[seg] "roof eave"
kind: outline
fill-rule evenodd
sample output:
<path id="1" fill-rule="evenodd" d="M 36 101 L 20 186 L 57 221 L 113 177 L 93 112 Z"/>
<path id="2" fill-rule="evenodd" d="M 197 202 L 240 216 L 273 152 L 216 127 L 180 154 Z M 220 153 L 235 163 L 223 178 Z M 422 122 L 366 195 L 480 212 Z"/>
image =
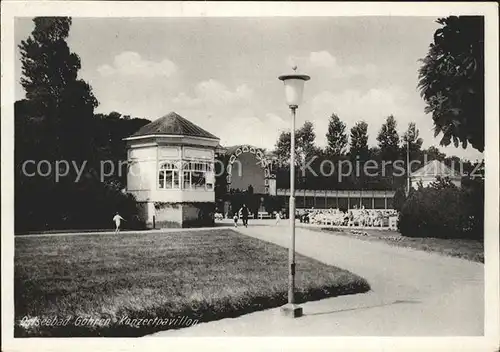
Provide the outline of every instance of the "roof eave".
<path id="1" fill-rule="evenodd" d="M 199 136 L 183 135 L 161 134 L 146 134 L 148 135 L 131 136 L 121 139 L 125 141 L 130 141 L 143 139 L 152 138 L 192 138 L 204 140 L 215 141 L 219 141 L 221 140 L 217 137 L 203 137 Z"/>

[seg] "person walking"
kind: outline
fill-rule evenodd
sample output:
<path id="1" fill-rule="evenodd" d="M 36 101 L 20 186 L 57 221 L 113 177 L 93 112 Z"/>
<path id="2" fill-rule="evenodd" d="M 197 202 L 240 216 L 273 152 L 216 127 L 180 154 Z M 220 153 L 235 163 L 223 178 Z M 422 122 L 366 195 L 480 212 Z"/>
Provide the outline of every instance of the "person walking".
<path id="1" fill-rule="evenodd" d="M 281 212 L 279 211 L 277 211 L 275 216 L 276 220 L 276 225 L 279 225 L 280 224 L 281 216 Z"/>
<path id="2" fill-rule="evenodd" d="M 237 224 L 238 222 L 239 217 L 238 213 L 235 213 L 233 217 L 234 225 L 235 228 L 239 226 Z"/>
<path id="3" fill-rule="evenodd" d="M 246 205 L 247 204 L 243 204 L 242 208 L 240 209 L 239 213 L 241 216 L 243 223 L 244 226 L 247 227 L 248 227 L 248 223 L 249 211 Z"/>
<path id="4" fill-rule="evenodd" d="M 115 234 L 119 233 L 120 231 L 121 220 L 125 221 L 125 219 L 120 216 L 118 212 L 117 211 L 114 217 L 113 216 L 113 221 L 114 221 L 116 226 L 115 230 Z"/>

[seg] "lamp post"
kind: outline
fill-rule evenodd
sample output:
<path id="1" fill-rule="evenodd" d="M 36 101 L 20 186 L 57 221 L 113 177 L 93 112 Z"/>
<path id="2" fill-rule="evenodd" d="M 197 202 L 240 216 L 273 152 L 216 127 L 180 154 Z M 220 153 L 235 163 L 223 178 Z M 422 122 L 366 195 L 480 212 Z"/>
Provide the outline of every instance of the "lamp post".
<path id="1" fill-rule="evenodd" d="M 406 193 L 406 198 L 408 198 L 411 186 L 411 179 L 410 160 L 410 155 L 409 136 L 407 137 L 406 146 L 406 156 L 407 176 L 407 185 L 405 195 Z"/>
<path id="2" fill-rule="evenodd" d="M 305 81 L 310 80 L 309 76 L 296 73 L 297 67 L 293 67 L 294 72 L 291 74 L 279 76 L 279 79 L 284 82 L 286 102 L 291 111 L 291 132 L 290 167 L 290 185 L 289 214 L 291 235 L 289 249 L 289 272 L 288 295 L 288 304 L 282 307 L 282 312 L 284 315 L 296 318 L 302 316 L 302 308 L 295 304 L 294 292 L 295 282 L 295 120 L 296 110 L 302 101 L 304 85 Z"/>

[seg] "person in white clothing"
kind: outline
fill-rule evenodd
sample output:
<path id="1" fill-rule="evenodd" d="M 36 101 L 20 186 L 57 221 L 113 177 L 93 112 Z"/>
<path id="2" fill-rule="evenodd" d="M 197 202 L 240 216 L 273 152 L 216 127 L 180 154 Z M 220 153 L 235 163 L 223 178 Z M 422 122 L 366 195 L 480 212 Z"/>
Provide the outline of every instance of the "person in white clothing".
<path id="1" fill-rule="evenodd" d="M 125 221 L 125 219 L 120 216 L 118 212 L 117 211 L 114 217 L 113 216 L 113 221 L 114 221 L 116 226 L 115 233 L 121 232 L 120 231 L 121 220 Z"/>
<path id="2" fill-rule="evenodd" d="M 238 223 L 239 216 L 238 213 L 235 213 L 233 217 L 234 225 L 234 227 L 238 227 L 237 223 Z"/>
<path id="3" fill-rule="evenodd" d="M 279 211 L 278 212 L 277 211 L 275 216 L 276 220 L 276 225 L 279 225 L 280 224 L 281 214 Z"/>

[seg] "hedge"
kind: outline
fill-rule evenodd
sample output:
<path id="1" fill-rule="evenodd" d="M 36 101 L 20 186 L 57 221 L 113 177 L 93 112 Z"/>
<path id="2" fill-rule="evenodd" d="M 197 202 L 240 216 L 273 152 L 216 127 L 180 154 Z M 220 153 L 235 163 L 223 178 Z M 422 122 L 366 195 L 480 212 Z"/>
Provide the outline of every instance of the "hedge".
<path id="1" fill-rule="evenodd" d="M 412 191 L 404 203 L 399 214 L 398 228 L 403 236 L 413 237 L 456 238 L 463 238 L 482 239 L 484 224 L 484 185 L 476 183 L 468 184 L 460 189 L 445 179 L 439 179 L 428 187 L 420 187 L 416 190 Z"/>

